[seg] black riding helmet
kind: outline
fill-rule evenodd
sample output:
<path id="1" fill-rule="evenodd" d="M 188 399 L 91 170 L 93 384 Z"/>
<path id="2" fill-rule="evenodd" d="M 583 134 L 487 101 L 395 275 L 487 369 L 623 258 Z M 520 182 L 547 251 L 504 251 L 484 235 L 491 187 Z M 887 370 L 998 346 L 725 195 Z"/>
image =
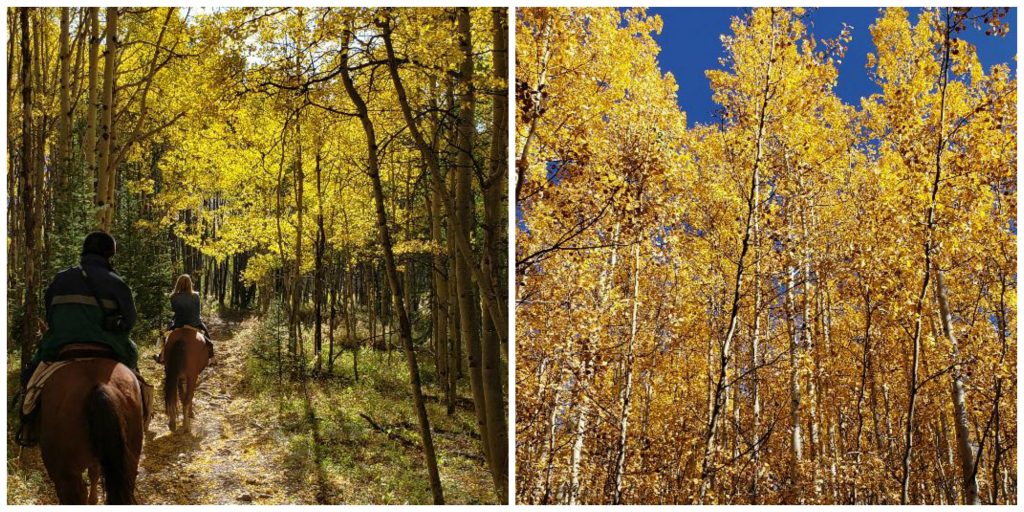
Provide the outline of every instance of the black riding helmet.
<path id="1" fill-rule="evenodd" d="M 116 241 L 111 235 L 103 231 L 95 231 L 88 234 L 84 241 L 81 255 L 85 256 L 89 254 L 93 254 L 98 255 L 108 260 L 116 253 Z"/>

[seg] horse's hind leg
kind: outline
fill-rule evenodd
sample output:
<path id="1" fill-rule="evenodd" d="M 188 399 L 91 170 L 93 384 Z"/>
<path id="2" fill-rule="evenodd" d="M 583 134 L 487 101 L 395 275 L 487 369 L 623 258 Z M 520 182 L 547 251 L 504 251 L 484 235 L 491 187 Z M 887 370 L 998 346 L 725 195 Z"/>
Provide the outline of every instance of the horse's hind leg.
<path id="1" fill-rule="evenodd" d="M 178 405 L 177 401 L 173 401 L 167 405 L 168 410 L 167 413 L 168 415 L 169 427 L 172 432 L 176 429 L 177 423 Z M 179 377 L 176 383 L 178 400 L 182 402 L 182 411 L 183 415 L 187 415 L 187 412 L 184 408 L 184 398 L 183 398 L 186 387 L 184 378 Z"/>
<path id="2" fill-rule="evenodd" d="M 178 388 L 178 395 L 182 408 L 183 422 L 186 426 L 187 431 L 189 423 L 188 421 L 189 413 L 187 405 L 186 395 L 188 388 L 186 377 L 182 377 L 179 381 Z"/>
<path id="3" fill-rule="evenodd" d="M 185 404 L 183 407 L 183 420 L 182 420 L 185 431 L 191 433 L 191 421 L 193 416 L 191 414 L 191 404 Z"/>
<path id="4" fill-rule="evenodd" d="M 175 432 L 176 428 L 177 404 L 177 400 L 173 400 L 166 404 L 166 408 L 165 412 L 167 417 L 168 423 L 168 427 L 171 432 Z"/>
<path id="5" fill-rule="evenodd" d="M 81 473 L 73 473 L 69 472 L 54 476 L 53 478 L 59 503 L 61 504 L 80 505 L 87 503 L 86 487 L 83 479 Z"/>
<path id="6" fill-rule="evenodd" d="M 187 415 L 190 418 L 195 418 L 194 408 L 192 407 L 193 399 L 197 385 L 196 379 L 192 379 L 186 378 L 184 387 L 181 396 L 186 409 Z"/>
<path id="7" fill-rule="evenodd" d="M 185 387 L 185 391 L 181 396 L 183 407 L 183 423 L 187 432 L 191 432 L 191 421 L 194 416 L 193 411 L 193 398 L 196 388 L 196 383 L 194 378 L 189 378 Z"/>
<path id="8" fill-rule="evenodd" d="M 96 505 L 98 501 L 99 468 L 96 466 L 90 466 L 88 469 L 88 476 L 90 484 L 89 488 L 88 505 Z"/>

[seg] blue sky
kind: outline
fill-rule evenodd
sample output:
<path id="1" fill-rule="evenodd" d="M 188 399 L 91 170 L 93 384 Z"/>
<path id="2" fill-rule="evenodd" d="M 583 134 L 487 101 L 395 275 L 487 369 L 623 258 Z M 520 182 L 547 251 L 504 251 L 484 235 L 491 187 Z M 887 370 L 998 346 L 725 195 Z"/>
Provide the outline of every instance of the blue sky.
<path id="1" fill-rule="evenodd" d="M 647 13 L 660 15 L 663 21 L 662 33 L 654 37 L 661 47 L 659 58 L 662 72 L 672 72 L 679 86 L 678 103 L 687 114 L 688 124 L 713 122 L 716 106 L 711 99 L 711 91 L 703 71 L 719 68 L 718 58 L 724 54 L 719 35 L 732 33 L 729 27 L 731 17 L 743 14 L 748 9 L 738 8 L 678 8 L 650 8 Z M 844 22 L 852 26 L 852 37 L 846 56 L 839 68 L 840 75 L 836 92 L 846 103 L 859 104 L 860 98 L 877 92 L 877 87 L 870 81 L 865 68 L 867 53 L 876 51 L 870 37 L 869 27 L 879 15 L 877 7 L 861 8 L 822 8 L 810 10 L 808 20 L 809 30 L 818 40 L 834 38 L 840 31 Z M 1011 32 L 1003 37 L 986 36 L 983 31 L 971 28 L 961 36 L 976 46 L 980 60 L 987 70 L 992 64 L 1009 63 L 1015 71 L 1017 11 L 1014 7 L 1004 20 L 1011 25 Z M 911 21 L 916 22 L 919 9 L 911 9 Z"/>

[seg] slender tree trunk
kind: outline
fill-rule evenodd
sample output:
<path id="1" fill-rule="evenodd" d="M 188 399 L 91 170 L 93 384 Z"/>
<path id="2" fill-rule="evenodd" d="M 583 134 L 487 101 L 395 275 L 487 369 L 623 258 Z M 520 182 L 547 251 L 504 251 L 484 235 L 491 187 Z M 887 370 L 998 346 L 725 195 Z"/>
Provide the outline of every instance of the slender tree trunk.
<path id="1" fill-rule="evenodd" d="M 760 363 L 760 313 L 762 302 L 760 283 L 761 277 L 761 263 L 760 238 L 761 234 L 759 225 L 760 197 L 759 183 L 755 183 L 754 198 L 754 210 L 752 216 L 752 223 L 754 254 L 754 269 L 753 286 L 754 290 L 753 321 L 750 350 L 751 354 L 750 388 L 751 404 L 751 434 L 754 440 L 751 452 L 752 473 L 750 490 L 751 496 L 751 504 L 759 504 L 760 448 L 759 444 L 761 407 L 758 371 Z"/>
<path id="2" fill-rule="evenodd" d="M 317 222 L 317 243 L 315 253 L 315 275 L 314 288 L 315 322 L 314 350 L 315 354 L 315 369 L 318 374 L 322 368 L 322 335 L 323 305 L 326 298 L 324 289 L 325 273 L 323 260 L 326 247 L 326 236 L 324 226 L 322 181 L 321 180 L 321 155 L 319 151 L 315 154 L 315 170 L 318 201 Z M 331 353 L 333 353 L 333 322 L 330 327 L 331 333 Z"/>
<path id="3" fill-rule="evenodd" d="M 361 350 L 361 344 L 356 335 L 356 322 L 354 300 L 352 296 L 354 292 L 353 276 L 350 267 L 346 266 L 345 290 L 343 293 L 343 303 L 346 325 L 346 335 L 348 340 L 353 344 L 352 349 L 354 378 L 357 383 L 359 379 L 358 364 L 358 356 Z"/>
<path id="4" fill-rule="evenodd" d="M 328 345 L 327 372 L 329 375 L 333 373 L 334 357 L 335 335 L 337 312 L 337 298 L 339 291 L 339 285 L 337 276 L 340 272 L 340 266 L 336 265 L 329 273 L 329 285 L 327 291 L 329 296 L 328 303 L 329 312 L 328 327 Z"/>
<path id="5" fill-rule="evenodd" d="M 788 280 L 786 288 L 786 301 L 791 324 L 789 353 L 790 373 L 790 410 L 791 438 L 790 483 L 793 493 L 800 494 L 799 483 L 799 464 L 803 459 L 802 429 L 800 419 L 802 396 L 800 381 L 801 376 L 800 363 L 801 342 L 800 330 L 796 320 L 796 304 L 793 290 L 796 286 L 796 278 L 798 271 L 796 267 L 787 267 Z"/>
<path id="6" fill-rule="evenodd" d="M 732 349 L 732 343 L 738 324 L 742 285 L 746 255 L 749 248 L 755 204 L 755 192 L 759 187 L 759 171 L 763 150 L 763 139 L 767 108 L 770 95 L 770 78 L 774 59 L 775 37 L 773 28 L 771 49 L 768 58 L 755 138 L 755 153 L 752 167 L 750 192 L 747 198 L 747 213 L 733 290 L 729 326 L 721 347 L 718 372 L 712 403 L 712 409 L 706 429 L 703 457 L 697 501 L 703 503 L 711 475 L 713 459 L 716 448 L 716 438 L 719 416 L 723 408 L 723 400 Z M 774 8 L 772 8 L 772 17 L 774 22 Z"/>
<path id="7" fill-rule="evenodd" d="M 441 198 L 448 217 L 455 226 L 449 226 L 449 234 L 454 241 L 459 254 L 468 262 L 469 269 L 483 296 L 482 302 L 496 325 L 507 325 L 505 317 L 506 313 L 499 299 L 500 293 L 494 287 L 494 282 L 475 261 L 476 257 L 468 236 L 469 230 L 467 226 L 461 224 L 457 209 L 458 200 L 453 201 L 446 195 L 442 194 Z M 440 164 L 438 155 L 432 149 L 423 135 L 412 109 L 398 69 L 398 59 L 395 54 L 392 39 L 392 20 L 385 18 L 378 21 L 387 56 L 388 67 L 394 86 L 399 105 L 409 131 L 426 162 L 429 170 L 436 179 L 431 182 L 435 186 L 441 182 Z M 505 336 L 506 332 L 498 331 L 499 338 Z M 470 149 L 463 146 L 459 148 L 464 151 Z"/>
<path id="8" fill-rule="evenodd" d="M 913 446 L 914 416 L 918 391 L 918 362 L 920 357 L 921 343 L 922 320 L 932 264 L 934 248 L 933 244 L 937 199 L 941 178 L 941 166 L 942 154 L 946 143 L 944 130 L 945 98 L 950 60 L 950 36 L 951 32 L 949 7 L 946 11 L 947 17 L 943 45 L 943 60 L 941 66 L 939 115 L 937 121 L 937 138 L 934 165 L 934 176 L 931 186 L 930 200 L 926 215 L 923 276 L 921 289 L 916 304 L 911 369 L 904 452 L 902 466 L 901 493 L 901 504 L 908 504 L 910 499 L 910 469 Z"/>
<path id="9" fill-rule="evenodd" d="M 630 412 L 633 377 L 634 348 L 637 331 L 639 299 L 639 281 L 640 245 L 637 240 L 634 244 L 633 290 L 632 311 L 629 338 L 627 342 L 624 366 L 624 383 L 621 395 L 621 412 L 620 416 L 614 476 L 614 487 L 613 504 L 621 504 L 623 496 L 623 479 L 625 471 L 625 462 L 627 447 L 627 435 Z"/>
<path id="10" fill-rule="evenodd" d="M 101 111 L 101 117 L 100 136 L 98 154 L 98 186 L 96 203 L 98 208 L 97 215 L 97 224 L 103 231 L 110 231 L 113 217 L 108 212 L 115 208 L 113 204 L 108 203 L 108 199 L 111 195 L 110 189 L 111 181 L 110 176 L 115 170 L 110 167 L 113 139 L 114 86 L 116 59 L 118 47 L 117 31 L 118 13 L 118 7 L 106 7 L 106 48 L 104 54 L 104 72 Z"/>
<path id="11" fill-rule="evenodd" d="M 428 203 L 431 226 L 431 237 L 436 247 L 433 253 L 433 279 L 437 311 L 434 317 L 439 380 L 445 395 L 448 416 L 454 415 L 455 409 L 455 390 L 449 374 L 454 371 L 450 364 L 449 348 L 450 344 L 448 319 L 449 313 L 449 290 L 448 279 L 445 272 L 447 264 L 441 250 L 445 245 L 442 234 L 439 203 L 436 187 L 430 194 L 434 196 Z"/>
<path id="12" fill-rule="evenodd" d="M 22 108 L 22 129 L 20 179 L 24 229 L 23 235 L 24 239 L 23 267 L 24 281 L 24 311 L 20 334 L 21 344 L 21 367 L 24 372 L 29 366 L 32 358 L 36 335 L 38 331 L 38 294 L 37 243 L 34 224 L 36 216 L 34 211 L 36 190 L 33 185 L 35 164 L 33 160 L 33 79 L 31 70 L 32 58 L 29 14 L 31 8 L 19 7 L 21 38 L 21 69 L 20 73 Z"/>
<path id="13" fill-rule="evenodd" d="M 472 55 L 472 45 L 468 8 L 456 8 L 457 29 L 462 60 L 459 70 L 457 142 L 455 173 L 455 227 L 466 235 L 473 220 L 472 213 L 473 196 L 471 186 L 473 163 L 471 149 L 474 144 L 475 97 L 472 78 L 474 69 Z M 495 462 L 492 456 L 491 434 L 487 420 L 487 402 L 484 394 L 480 319 L 475 313 L 474 289 L 470 269 L 472 261 L 464 254 L 456 256 L 456 268 L 459 302 L 461 337 L 468 353 L 470 380 L 478 427 L 481 437 L 483 452 L 493 476 L 495 469 Z"/>
<path id="14" fill-rule="evenodd" d="M 554 460 L 557 449 L 557 421 L 558 405 L 560 398 L 560 391 L 556 386 L 549 407 L 549 412 L 547 416 L 547 436 L 544 452 L 544 479 L 540 504 L 544 505 L 551 504 L 552 500 L 552 488 L 551 481 L 555 466 Z"/>
<path id="15" fill-rule="evenodd" d="M 71 130 L 70 81 L 70 60 L 71 56 L 70 43 L 70 7 L 61 7 L 60 13 L 59 55 L 60 78 L 60 115 L 58 121 L 58 158 L 59 162 L 57 184 L 58 190 L 63 196 L 65 192 L 71 167 Z M 62 197 L 60 202 L 64 203 L 68 200 Z"/>
<path id="16" fill-rule="evenodd" d="M 869 287 L 865 285 L 863 294 L 864 302 L 864 313 L 865 321 L 861 367 L 861 376 L 856 408 L 857 420 L 855 448 L 854 482 L 860 482 L 861 464 L 863 456 L 862 436 L 864 423 L 863 403 L 865 399 L 868 378 L 870 370 L 871 338 L 871 329 L 873 306 L 871 300 L 871 292 Z M 858 504 L 858 484 L 853 486 L 853 502 Z"/>
<path id="17" fill-rule="evenodd" d="M 482 262 L 483 277 L 491 280 L 490 289 L 501 290 L 499 263 L 507 260 L 504 231 L 504 219 L 507 191 L 506 181 L 508 136 L 507 65 L 508 60 L 507 51 L 508 34 L 505 8 L 497 7 L 491 9 L 493 57 L 493 78 L 501 85 L 492 100 L 493 122 L 490 150 L 490 172 L 483 191 L 484 215 L 484 246 Z M 481 349 L 483 386 L 492 463 L 492 475 L 500 503 L 508 502 L 508 428 L 505 414 L 503 384 L 507 372 L 503 369 L 501 356 L 508 326 L 496 322 L 495 318 L 487 314 L 489 306 L 483 304 L 482 319 L 485 326 Z M 479 295 L 481 301 L 497 300 L 499 309 L 505 310 L 504 293 L 491 297 L 486 293 L 486 287 L 481 287 Z M 468 44 L 471 29 L 468 8 L 459 21 Z M 473 58 L 471 45 L 466 44 L 464 57 L 468 62 Z"/>
<path id="18" fill-rule="evenodd" d="M 464 357 L 461 330 L 461 314 L 459 310 L 458 274 L 456 270 L 456 261 L 459 256 L 452 232 L 455 228 L 455 220 L 451 217 L 446 215 L 446 229 L 448 246 L 449 306 L 449 317 L 448 322 L 450 334 L 451 345 L 449 349 L 450 384 L 453 390 L 457 390 L 457 378 L 464 378 L 466 371 L 466 358 Z M 448 177 L 447 189 L 454 197 L 456 173 L 449 171 Z M 443 192 L 436 190 L 435 198 Z"/>
<path id="19" fill-rule="evenodd" d="M 535 135 L 537 122 L 540 117 L 539 112 L 545 107 L 544 103 L 545 99 L 542 95 L 536 111 L 530 114 L 525 138 L 521 146 L 519 155 L 516 162 L 515 200 L 518 205 L 522 196 L 522 190 L 526 177 L 526 172 L 529 166 L 528 158 L 530 147 Z M 540 62 L 540 72 L 537 82 L 536 91 L 541 91 L 547 84 L 548 65 L 552 51 L 551 33 L 552 25 L 551 17 L 544 20 L 541 30 L 540 40 L 545 41 Z"/>
<path id="20" fill-rule="evenodd" d="M 98 7 L 88 7 L 89 43 L 88 84 L 86 118 L 86 128 L 83 152 L 85 156 L 87 169 L 94 182 L 94 192 L 99 198 L 99 180 L 100 176 L 97 164 L 97 91 L 99 48 L 100 38 L 99 34 Z"/>
<path id="21" fill-rule="evenodd" d="M 34 237 L 37 245 L 40 249 L 36 262 L 36 272 L 40 273 L 51 265 L 52 251 L 49 234 L 52 223 L 53 208 L 43 208 L 43 204 L 53 204 L 54 190 L 52 178 L 55 172 L 59 175 L 60 161 L 59 148 L 49 148 L 48 140 L 51 123 L 48 106 L 53 96 L 49 74 L 49 44 L 47 7 L 34 9 L 35 16 L 33 20 L 33 37 L 35 41 L 34 84 L 36 84 L 35 99 L 39 119 L 36 125 L 34 155 L 35 168 L 33 173 L 35 193 L 33 210 L 36 216 L 31 226 L 36 230 Z M 47 169 L 46 164 L 48 158 L 56 164 Z M 58 112 L 58 125 L 62 115 Z"/>
<path id="22" fill-rule="evenodd" d="M 18 66 L 18 46 L 20 39 L 20 9 L 10 8 L 7 12 L 8 29 L 7 96 L 7 122 L 8 152 L 7 191 L 9 203 L 7 212 L 8 232 L 11 240 L 8 249 L 8 264 L 10 269 L 22 269 L 22 252 L 20 248 L 25 247 L 22 241 L 20 216 L 23 209 L 22 204 L 19 200 L 19 177 L 21 173 L 19 163 L 21 156 L 15 149 L 19 146 L 17 124 L 21 119 L 16 120 L 15 111 L 19 89 L 22 85 L 14 79 L 20 72 Z M 23 291 L 18 287 L 17 272 L 8 271 L 8 295 L 19 296 Z"/>
<path id="23" fill-rule="evenodd" d="M 304 178 L 301 125 L 301 107 L 298 108 L 295 114 L 295 140 L 296 160 L 293 167 L 293 190 L 297 214 L 297 221 L 295 225 L 295 258 L 292 272 L 290 333 L 290 354 L 293 358 L 292 365 L 292 373 L 294 377 L 298 377 L 304 372 L 305 362 L 302 352 L 302 327 L 301 314 L 302 300 L 304 292 L 302 278 L 304 207 L 303 201 Z M 300 73 L 302 69 L 300 40 L 296 45 L 297 49 L 295 59 L 296 83 L 301 81 Z M 301 7 L 298 12 L 298 17 L 303 20 Z"/>
<path id="24" fill-rule="evenodd" d="M 803 350 L 813 358 L 815 363 L 811 369 L 811 373 L 807 375 L 808 409 L 808 425 L 810 456 L 811 461 L 816 461 L 820 452 L 818 418 L 816 405 L 817 401 L 816 377 L 817 361 L 817 352 L 812 334 L 811 305 L 811 293 L 812 271 L 809 247 L 810 241 L 807 226 L 807 210 L 809 206 L 804 200 L 800 200 L 801 242 L 804 246 L 801 252 L 801 264 L 803 276 L 801 299 L 802 310 L 801 317 L 801 327 Z M 815 475 L 812 479 L 814 487 L 813 491 L 816 496 L 819 490 L 818 480 Z M 799 184 L 802 194 L 806 196 L 807 192 L 804 187 L 802 174 L 799 178 Z M 816 462 L 811 468 L 817 468 Z"/>
<path id="25" fill-rule="evenodd" d="M 981 504 L 976 476 L 975 463 L 975 456 L 971 444 L 966 402 L 966 394 L 964 389 L 958 340 L 953 332 L 951 315 L 949 307 L 943 271 L 936 266 L 935 271 L 936 282 L 935 291 L 939 305 L 941 325 L 943 334 L 951 344 L 953 352 L 954 366 L 951 372 L 951 389 L 954 412 L 954 420 L 957 442 L 958 454 L 960 458 L 964 499 L 964 504 L 971 505 L 977 505 Z"/>
<path id="26" fill-rule="evenodd" d="M 581 490 L 580 470 L 584 454 L 584 445 L 588 429 L 591 403 L 587 396 L 595 371 L 595 359 L 597 349 L 593 346 L 597 341 L 596 337 L 584 348 L 580 381 L 577 385 L 577 409 L 573 431 L 573 438 L 572 449 L 570 453 L 570 477 L 568 493 L 566 501 L 568 505 L 577 505 Z M 600 274 L 598 286 L 598 295 L 596 306 L 599 309 L 603 307 L 609 291 L 611 280 L 618 262 L 618 246 L 621 226 L 617 222 L 613 228 L 612 239 L 612 252 L 608 266 Z"/>
<path id="27" fill-rule="evenodd" d="M 994 404 L 994 441 L 992 462 L 990 472 L 990 484 L 991 504 L 999 504 L 1000 491 L 1005 493 L 1005 480 L 1000 470 L 1003 454 L 1001 430 L 1002 432 L 1001 421 L 1002 417 L 1000 403 L 1003 378 L 1000 374 L 996 381 L 997 398 Z M 1001 366 L 1004 362 L 1008 347 L 1007 340 L 1007 310 L 1006 306 L 1007 276 L 1001 270 L 999 274 L 1000 284 L 999 309 L 997 316 L 998 337 L 1002 348 L 999 362 Z M 975 462 L 980 466 L 980 461 Z"/>
<path id="28" fill-rule="evenodd" d="M 401 340 L 403 344 L 410 375 L 410 383 L 418 419 L 434 504 L 444 504 L 443 493 L 439 475 L 428 415 L 423 396 L 415 350 L 413 345 L 411 327 L 404 304 L 399 282 L 385 207 L 383 191 L 379 172 L 378 149 L 374 127 L 369 115 L 367 107 L 351 78 L 348 69 L 348 49 L 351 38 L 351 31 L 346 29 L 342 46 L 341 60 L 342 78 L 346 90 L 357 110 L 367 141 L 368 172 L 372 182 L 380 239 L 383 246 L 385 269 L 391 288 L 392 304 L 398 320 Z"/>

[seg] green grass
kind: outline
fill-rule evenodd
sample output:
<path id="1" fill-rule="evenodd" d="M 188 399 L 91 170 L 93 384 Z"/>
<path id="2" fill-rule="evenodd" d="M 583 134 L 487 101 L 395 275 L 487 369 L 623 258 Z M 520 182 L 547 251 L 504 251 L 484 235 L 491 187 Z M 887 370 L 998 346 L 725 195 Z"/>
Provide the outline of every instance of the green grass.
<path id="1" fill-rule="evenodd" d="M 336 358 L 333 374 L 301 381 L 289 379 L 287 369 L 278 381 L 276 361 L 267 357 L 249 357 L 248 386 L 255 394 L 254 414 L 273 416 L 288 439 L 291 455 L 281 463 L 295 471 L 319 473 L 329 503 L 431 503 L 431 497 L 404 354 L 398 350 L 388 354 L 363 347 L 359 354 L 359 381 L 354 378 L 351 350 Z M 485 462 L 472 456 L 480 453 L 473 411 L 460 408 L 450 417 L 442 404 L 428 399 L 427 403 L 445 496 L 448 503 L 494 503 L 496 499 Z M 255 330 L 254 354 L 276 354 L 276 332 L 271 324 L 265 322 Z M 431 354 L 421 350 L 418 355 L 425 393 L 438 397 L 442 392 L 432 385 L 436 380 Z M 313 332 L 305 332 L 307 368 L 311 368 Z M 391 434 L 377 431 L 361 414 L 369 416 Z M 459 396 L 468 396 L 468 384 L 460 382 Z M 287 351 L 287 333 L 281 329 L 282 351 Z"/>

